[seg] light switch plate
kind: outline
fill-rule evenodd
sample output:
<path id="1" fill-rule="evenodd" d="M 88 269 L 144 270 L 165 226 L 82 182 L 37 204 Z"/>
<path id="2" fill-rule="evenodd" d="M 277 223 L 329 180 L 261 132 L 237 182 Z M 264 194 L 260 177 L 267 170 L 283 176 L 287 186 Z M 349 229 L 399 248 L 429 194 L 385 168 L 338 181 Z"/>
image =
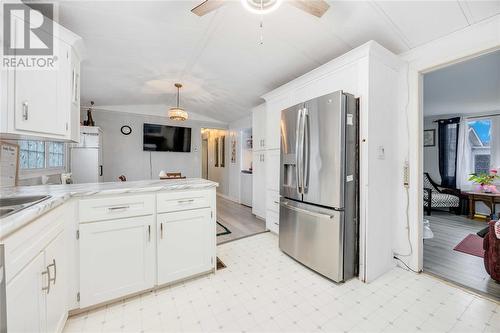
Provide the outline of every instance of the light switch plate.
<path id="1" fill-rule="evenodd" d="M 378 146 L 377 149 L 377 155 L 379 160 L 385 160 L 385 150 L 384 146 Z"/>

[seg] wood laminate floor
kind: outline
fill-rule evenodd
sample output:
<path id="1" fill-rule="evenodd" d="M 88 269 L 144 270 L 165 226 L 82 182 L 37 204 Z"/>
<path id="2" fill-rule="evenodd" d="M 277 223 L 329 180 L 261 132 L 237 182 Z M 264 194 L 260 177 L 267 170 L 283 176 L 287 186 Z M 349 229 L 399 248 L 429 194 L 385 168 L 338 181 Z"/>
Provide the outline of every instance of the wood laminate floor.
<path id="1" fill-rule="evenodd" d="M 217 239 L 217 244 L 220 244 L 267 231 L 266 230 L 265 221 L 257 218 L 252 214 L 251 208 L 217 196 L 217 221 L 227 227 L 231 232 L 230 234 L 218 236 Z"/>
<path id="2" fill-rule="evenodd" d="M 471 220 L 463 216 L 459 216 L 445 212 L 433 211 L 431 216 L 425 216 L 430 222 L 431 229 L 435 238 L 424 240 L 424 271 L 433 274 L 477 292 L 485 294 L 500 301 L 500 284 L 491 279 L 485 270 L 482 258 L 452 250 L 453 248 L 469 234 L 474 234 L 486 226 L 484 221 Z"/>

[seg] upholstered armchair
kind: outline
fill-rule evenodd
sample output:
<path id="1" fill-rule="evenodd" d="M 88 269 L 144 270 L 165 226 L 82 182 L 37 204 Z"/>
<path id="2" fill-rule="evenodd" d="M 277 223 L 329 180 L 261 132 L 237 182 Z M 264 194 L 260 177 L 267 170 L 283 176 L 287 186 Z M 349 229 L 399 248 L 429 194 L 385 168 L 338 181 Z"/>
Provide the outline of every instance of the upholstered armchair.
<path id="1" fill-rule="evenodd" d="M 500 239 L 497 238 L 495 233 L 494 226 L 496 221 L 493 220 L 489 222 L 489 232 L 484 236 L 483 245 L 483 249 L 485 250 L 484 257 L 484 262 L 485 268 L 487 272 L 491 277 L 493 279 L 500 282 Z"/>
<path id="2" fill-rule="evenodd" d="M 457 214 L 461 212 L 460 201 L 460 190 L 440 187 L 439 185 L 432 180 L 428 173 L 424 173 L 424 183 L 423 181 L 424 189 L 423 197 L 424 203 L 424 208 L 426 209 L 427 215 L 431 215 L 432 208 L 449 208 L 450 210 L 454 210 Z"/>

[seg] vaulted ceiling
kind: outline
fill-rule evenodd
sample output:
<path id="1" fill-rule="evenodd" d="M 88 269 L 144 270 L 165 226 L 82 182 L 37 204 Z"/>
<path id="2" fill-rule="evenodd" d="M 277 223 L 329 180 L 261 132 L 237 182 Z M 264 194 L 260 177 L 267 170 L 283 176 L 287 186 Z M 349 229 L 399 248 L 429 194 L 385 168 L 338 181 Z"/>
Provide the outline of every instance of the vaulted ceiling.
<path id="1" fill-rule="evenodd" d="M 238 1 L 230 1 L 218 10 L 203 17 L 192 14 L 189 10 L 202 0 L 194 1 L 61 1 L 59 11 L 59 23 L 83 37 L 87 50 L 87 57 L 82 64 L 82 102 L 86 104 L 93 99 L 97 105 L 146 105 L 159 104 L 167 106 L 175 104 L 174 82 L 182 82 L 185 87 L 181 92 L 181 103 L 188 111 L 226 122 L 232 121 L 248 114 L 251 108 L 263 102 L 259 96 L 300 75 L 370 40 L 374 40 L 397 54 L 491 17 L 500 13 L 500 1 L 329 1 L 331 7 L 322 18 L 311 16 L 286 3 L 272 13 L 263 17 L 263 45 L 259 45 L 260 35 L 260 16 L 247 12 Z"/>

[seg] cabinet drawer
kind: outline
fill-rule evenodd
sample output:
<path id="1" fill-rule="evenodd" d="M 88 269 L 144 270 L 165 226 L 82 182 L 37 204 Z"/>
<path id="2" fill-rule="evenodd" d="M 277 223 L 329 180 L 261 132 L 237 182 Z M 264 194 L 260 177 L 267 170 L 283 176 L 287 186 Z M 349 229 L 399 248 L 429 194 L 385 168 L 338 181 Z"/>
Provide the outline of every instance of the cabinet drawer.
<path id="1" fill-rule="evenodd" d="M 275 191 L 269 190 L 267 192 L 267 196 L 266 201 L 267 199 L 266 209 L 270 211 L 272 211 L 276 213 L 279 213 L 279 193 Z"/>
<path id="2" fill-rule="evenodd" d="M 111 197 L 106 197 L 94 199 L 82 199 L 79 203 L 79 211 L 80 223 L 129 217 L 149 215 L 154 214 L 154 195 L 133 195 L 129 196 Z"/>
<path id="3" fill-rule="evenodd" d="M 157 213 L 161 213 L 179 211 L 210 207 L 210 200 L 209 191 L 188 191 L 184 192 L 171 192 L 159 193 L 157 196 Z"/>

